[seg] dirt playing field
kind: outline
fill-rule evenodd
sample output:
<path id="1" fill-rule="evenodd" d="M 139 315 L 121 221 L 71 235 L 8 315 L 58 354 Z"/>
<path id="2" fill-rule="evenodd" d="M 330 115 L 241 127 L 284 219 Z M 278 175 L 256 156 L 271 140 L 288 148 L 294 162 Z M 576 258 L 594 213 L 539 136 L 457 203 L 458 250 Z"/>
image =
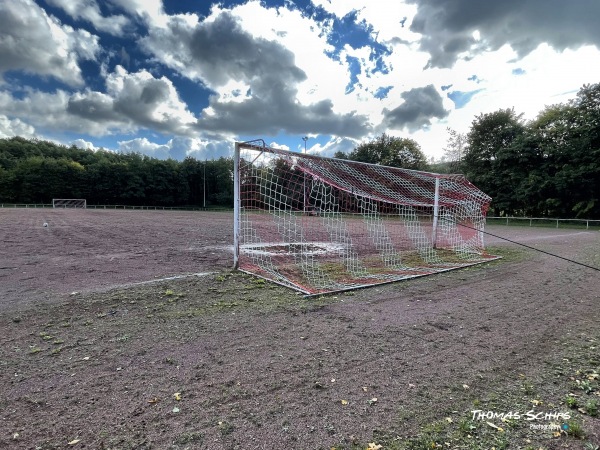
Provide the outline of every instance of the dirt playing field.
<path id="1" fill-rule="evenodd" d="M 15 449 L 299 449 L 572 448 L 593 449 L 600 445 L 599 393 L 600 351 L 600 272 L 489 237 L 487 243 L 503 260 L 444 274 L 316 299 L 306 299 L 294 292 L 231 270 L 232 213 L 0 209 L 0 448 Z M 490 232 L 600 268 L 600 231 L 494 226 Z"/>
<path id="2" fill-rule="evenodd" d="M 203 215 L 196 212 L 99 210 L 7 209 L 0 211 L 0 235 L 4 244 L 0 252 L 0 272 L 5 298 L 2 308 L 11 307 L 15 299 L 21 307 L 26 302 L 41 299 L 52 300 L 58 294 L 66 294 L 76 291 L 85 292 L 173 276 L 224 269 L 232 265 L 232 214 L 211 212 Z"/>

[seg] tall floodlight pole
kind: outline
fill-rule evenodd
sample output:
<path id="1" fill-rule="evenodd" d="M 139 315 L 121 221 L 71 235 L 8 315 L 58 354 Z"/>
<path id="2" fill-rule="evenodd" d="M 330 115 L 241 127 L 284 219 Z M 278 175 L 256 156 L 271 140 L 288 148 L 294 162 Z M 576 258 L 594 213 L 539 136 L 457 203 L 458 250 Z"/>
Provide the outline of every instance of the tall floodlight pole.
<path id="1" fill-rule="evenodd" d="M 203 181 L 203 207 L 205 210 L 206 206 L 206 166 L 207 162 L 206 158 L 204 162 Z"/>
<path id="2" fill-rule="evenodd" d="M 306 214 L 306 186 L 306 175 L 304 172 L 303 181 L 303 212 L 305 216 Z M 307 148 L 308 135 L 301 138 L 304 142 L 304 154 L 306 154 Z"/>

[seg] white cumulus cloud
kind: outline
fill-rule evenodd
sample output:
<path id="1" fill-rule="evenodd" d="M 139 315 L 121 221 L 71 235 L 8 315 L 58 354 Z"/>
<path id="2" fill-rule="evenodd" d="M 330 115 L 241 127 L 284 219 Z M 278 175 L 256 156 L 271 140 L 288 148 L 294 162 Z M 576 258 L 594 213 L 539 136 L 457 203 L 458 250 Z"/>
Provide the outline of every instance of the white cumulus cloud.
<path id="1" fill-rule="evenodd" d="M 98 37 L 83 29 L 75 29 L 70 26 L 61 24 L 59 20 L 49 15 L 32 0 L 0 1 L 0 73 L 12 70 L 20 70 L 34 74 L 54 77 L 69 85 L 78 86 L 84 84 L 78 61 L 94 59 L 100 48 Z"/>

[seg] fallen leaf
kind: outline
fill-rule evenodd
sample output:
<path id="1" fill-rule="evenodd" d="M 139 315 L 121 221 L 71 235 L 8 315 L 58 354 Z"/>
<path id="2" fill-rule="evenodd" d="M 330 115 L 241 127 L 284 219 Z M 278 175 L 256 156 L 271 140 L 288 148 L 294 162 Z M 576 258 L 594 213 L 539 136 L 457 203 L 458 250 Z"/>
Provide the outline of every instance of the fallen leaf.
<path id="1" fill-rule="evenodd" d="M 449 417 L 448 416 L 445 420 L 449 423 L 452 423 L 453 421 L 453 419 Z"/>
<path id="2" fill-rule="evenodd" d="M 84 357 L 83 356 L 83 360 L 87 361 L 88 360 L 91 358 L 88 356 Z"/>
<path id="3" fill-rule="evenodd" d="M 343 405 L 347 405 L 350 403 L 346 400 L 341 400 L 341 404 Z"/>
<path id="4" fill-rule="evenodd" d="M 538 406 L 544 404 L 539 400 L 534 399 L 534 400 L 531 401 L 532 404 Z"/>
<path id="5" fill-rule="evenodd" d="M 561 435 L 562 434 L 558 431 L 557 431 L 553 433 L 553 436 L 556 437 L 560 437 Z"/>
<path id="6" fill-rule="evenodd" d="M 468 390 L 470 388 L 469 385 L 465 384 L 462 385 L 463 389 Z"/>
<path id="7" fill-rule="evenodd" d="M 415 384 L 409 383 L 409 388 L 414 388 L 415 386 Z"/>
<path id="8" fill-rule="evenodd" d="M 180 401 L 181 399 L 181 393 L 179 392 L 174 393 L 173 395 L 175 399 L 175 400 Z"/>
<path id="9" fill-rule="evenodd" d="M 332 378 L 331 381 L 333 383 L 337 380 L 334 378 Z"/>
<path id="10" fill-rule="evenodd" d="M 368 401 L 369 405 L 371 405 L 377 402 L 378 400 L 378 399 L 374 397 L 372 398 Z"/>
<path id="11" fill-rule="evenodd" d="M 154 404 L 158 402 L 160 400 L 156 397 L 155 397 L 152 399 L 148 400 L 148 403 Z"/>
<path id="12" fill-rule="evenodd" d="M 177 407 L 174 407 L 172 411 L 174 413 L 179 413 L 180 411 L 181 410 Z"/>
<path id="13" fill-rule="evenodd" d="M 382 445 L 377 444 L 373 442 L 372 443 L 368 443 L 368 447 L 367 450 L 379 450 L 383 448 Z"/>
<path id="14" fill-rule="evenodd" d="M 503 432 L 504 431 L 503 428 L 499 427 L 494 424 L 490 422 L 486 422 L 487 425 L 499 431 L 499 432 Z"/>
<path id="15" fill-rule="evenodd" d="M 20 433 L 17 432 L 13 433 L 12 437 L 14 440 L 18 439 L 20 435 L 18 434 Z"/>
<path id="16" fill-rule="evenodd" d="M 80 442 L 80 439 L 75 439 L 69 442 L 68 441 L 68 445 L 75 445 Z"/>
<path id="17" fill-rule="evenodd" d="M 362 390 L 365 392 L 367 392 L 368 388 L 365 386 L 366 387 L 362 387 Z"/>

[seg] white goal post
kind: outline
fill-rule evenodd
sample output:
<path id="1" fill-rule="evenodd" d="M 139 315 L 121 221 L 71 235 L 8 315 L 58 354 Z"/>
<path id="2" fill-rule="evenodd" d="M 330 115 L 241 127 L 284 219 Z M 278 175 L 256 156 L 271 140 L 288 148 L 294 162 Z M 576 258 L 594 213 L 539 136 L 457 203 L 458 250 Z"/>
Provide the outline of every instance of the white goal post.
<path id="1" fill-rule="evenodd" d="M 52 200 L 52 208 L 79 208 L 86 209 L 86 199 L 62 199 L 56 198 Z"/>
<path id="2" fill-rule="evenodd" d="M 491 198 L 471 184 L 463 175 L 448 175 L 396 168 L 286 151 L 267 147 L 262 140 L 235 144 L 234 167 L 234 268 L 298 290 L 309 296 L 353 289 L 431 274 L 484 262 L 497 258 L 485 252 L 483 240 L 485 217 Z"/>

